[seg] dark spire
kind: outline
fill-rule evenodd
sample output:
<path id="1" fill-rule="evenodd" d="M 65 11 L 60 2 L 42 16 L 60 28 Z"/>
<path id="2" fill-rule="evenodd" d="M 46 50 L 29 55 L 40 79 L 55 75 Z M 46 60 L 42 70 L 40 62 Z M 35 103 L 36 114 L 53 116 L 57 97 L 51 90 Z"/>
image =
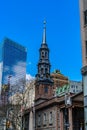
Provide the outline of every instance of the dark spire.
<path id="1" fill-rule="evenodd" d="M 40 81 L 52 83 L 50 75 L 50 69 L 51 67 L 49 59 L 49 50 L 48 46 L 46 42 L 46 21 L 44 21 L 44 22 L 43 37 L 41 46 L 39 50 L 39 55 L 38 70 L 38 74 L 36 76 L 39 82 Z"/>

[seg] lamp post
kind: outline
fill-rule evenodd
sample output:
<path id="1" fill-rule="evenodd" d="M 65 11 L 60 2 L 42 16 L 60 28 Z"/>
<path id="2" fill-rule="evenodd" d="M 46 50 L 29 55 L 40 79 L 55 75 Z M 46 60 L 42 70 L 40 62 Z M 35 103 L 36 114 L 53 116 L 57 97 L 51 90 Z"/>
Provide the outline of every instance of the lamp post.
<path id="1" fill-rule="evenodd" d="M 70 95 L 67 93 L 65 93 L 65 130 L 68 130 L 66 129 L 70 127 L 70 125 L 68 121 L 68 107 L 70 107 L 72 103 L 71 100 Z"/>
<path id="2" fill-rule="evenodd" d="M 14 109 L 11 107 L 9 108 L 7 108 L 6 119 L 6 130 L 9 130 L 10 125 L 9 114 L 10 111 Z M 7 99 L 7 103 L 9 106 L 9 94 L 11 89 L 10 86 L 10 78 L 13 76 L 9 75 L 8 78 L 8 86 L 7 93 L 7 97 L 6 101 Z"/>
<path id="3" fill-rule="evenodd" d="M 10 80 L 12 76 L 10 74 L 8 77 L 8 92 L 7 101 L 9 104 L 9 94 L 11 90 L 10 81 Z"/>
<path id="4" fill-rule="evenodd" d="M 68 119 L 67 114 L 67 93 L 65 93 L 65 130 L 67 130 L 67 117 Z"/>
<path id="5" fill-rule="evenodd" d="M 9 130 L 10 126 L 9 113 L 9 112 L 13 110 L 13 108 L 9 108 L 7 111 L 6 118 L 6 130 Z"/>
<path id="6" fill-rule="evenodd" d="M 23 126 L 23 118 L 22 120 L 23 116 L 22 114 L 23 108 L 21 104 L 21 106 L 21 130 L 22 130 Z"/>

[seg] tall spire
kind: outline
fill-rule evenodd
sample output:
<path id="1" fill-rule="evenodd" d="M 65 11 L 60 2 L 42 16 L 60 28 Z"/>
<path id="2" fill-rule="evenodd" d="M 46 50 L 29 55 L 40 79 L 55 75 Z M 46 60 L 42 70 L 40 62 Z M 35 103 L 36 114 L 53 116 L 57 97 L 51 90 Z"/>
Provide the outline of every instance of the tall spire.
<path id="1" fill-rule="evenodd" d="M 46 21 L 44 19 L 44 26 L 43 33 L 42 44 L 46 44 Z"/>
<path id="2" fill-rule="evenodd" d="M 52 83 L 50 75 L 50 69 L 51 67 L 49 57 L 49 50 L 48 46 L 46 42 L 46 21 L 44 21 L 44 28 L 43 33 L 43 37 L 40 49 L 39 50 L 39 57 L 38 68 L 38 72 L 36 76 L 38 81 L 43 82 L 47 82 Z"/>

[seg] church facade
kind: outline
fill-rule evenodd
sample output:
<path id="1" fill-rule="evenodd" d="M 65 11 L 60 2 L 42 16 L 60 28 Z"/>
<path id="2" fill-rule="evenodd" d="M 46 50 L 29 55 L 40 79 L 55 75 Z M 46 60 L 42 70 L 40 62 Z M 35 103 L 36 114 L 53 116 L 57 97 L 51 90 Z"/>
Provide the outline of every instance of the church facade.
<path id="1" fill-rule="evenodd" d="M 84 114 L 83 101 L 83 92 L 81 91 L 77 93 L 73 93 L 69 92 L 67 94 L 68 87 L 66 87 L 62 90 L 64 90 L 64 94 L 60 96 L 59 95 L 55 95 L 55 89 L 64 86 L 68 86 L 69 82 L 69 80 L 66 76 L 62 75 L 57 69 L 54 74 L 50 74 L 50 70 L 51 66 L 49 56 L 49 49 L 46 40 L 46 23 L 44 23 L 43 36 L 41 47 L 40 46 L 39 52 L 38 71 L 37 75 L 36 73 L 35 90 L 35 130 L 68 130 L 66 129 L 73 130 L 84 130 Z"/>

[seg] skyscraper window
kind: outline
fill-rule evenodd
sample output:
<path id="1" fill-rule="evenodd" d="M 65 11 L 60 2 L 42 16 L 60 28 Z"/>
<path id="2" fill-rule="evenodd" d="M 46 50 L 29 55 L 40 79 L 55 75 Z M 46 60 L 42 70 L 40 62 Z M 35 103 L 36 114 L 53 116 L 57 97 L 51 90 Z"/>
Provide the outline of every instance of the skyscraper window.
<path id="1" fill-rule="evenodd" d="M 14 84 L 18 81 L 18 80 L 23 79 L 26 77 L 26 62 L 27 52 L 25 47 L 7 38 L 5 38 L 3 42 L 0 45 L 0 74 L 1 72 L 0 77 L 0 92 L 1 94 L 2 86 L 3 85 L 9 84 L 8 83 L 8 78 L 11 74 L 11 83 Z"/>

